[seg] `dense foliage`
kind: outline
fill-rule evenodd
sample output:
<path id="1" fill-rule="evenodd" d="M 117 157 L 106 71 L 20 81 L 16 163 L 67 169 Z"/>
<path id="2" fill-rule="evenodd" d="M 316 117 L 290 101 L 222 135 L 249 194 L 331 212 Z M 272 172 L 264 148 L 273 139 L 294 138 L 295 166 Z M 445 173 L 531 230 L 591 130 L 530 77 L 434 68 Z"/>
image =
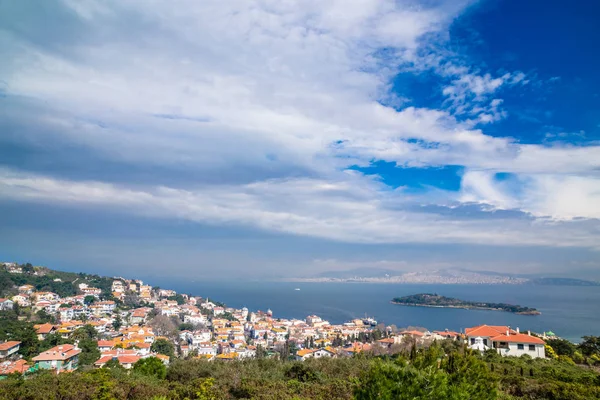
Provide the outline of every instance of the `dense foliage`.
<path id="1" fill-rule="evenodd" d="M 449 352 L 447 346 L 434 345 L 427 349 L 412 350 L 400 355 L 377 357 L 361 355 L 350 358 L 328 359 L 312 359 L 302 362 L 281 361 L 277 359 L 261 359 L 227 362 L 196 360 L 176 360 L 167 368 L 157 359 L 152 357 L 138 361 L 130 372 L 115 364 L 99 370 L 83 369 L 73 373 L 54 376 L 47 372 L 37 373 L 25 379 L 14 376 L 0 382 L 0 399 L 63 399 L 68 400 L 91 399 L 210 399 L 214 400 L 237 399 L 389 399 L 411 399 L 434 400 L 459 399 L 540 399 L 571 400 L 600 398 L 600 379 L 598 373 L 591 369 L 556 360 L 533 360 L 527 357 L 515 358 L 503 358 L 492 352 L 481 356 L 454 345 Z"/>
<path id="2" fill-rule="evenodd" d="M 112 278 L 80 273 L 75 273 L 53 270 L 43 267 L 32 267 L 30 263 L 21 265 L 23 269 L 24 273 L 20 274 L 12 274 L 0 268 L 0 295 L 8 297 L 17 293 L 16 288 L 21 285 L 30 284 L 38 291 L 48 291 L 56 293 L 61 297 L 68 297 L 78 294 L 78 284 L 85 283 L 92 287 L 100 288 L 107 299 L 111 297 L 111 292 Z"/>

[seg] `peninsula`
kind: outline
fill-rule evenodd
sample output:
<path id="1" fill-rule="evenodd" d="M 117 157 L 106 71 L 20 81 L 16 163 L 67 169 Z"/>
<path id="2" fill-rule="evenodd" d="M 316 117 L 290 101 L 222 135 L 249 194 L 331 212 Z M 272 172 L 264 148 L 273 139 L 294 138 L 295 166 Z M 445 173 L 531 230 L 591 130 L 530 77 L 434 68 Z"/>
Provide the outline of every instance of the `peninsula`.
<path id="1" fill-rule="evenodd" d="M 444 308 L 478 309 L 483 310 L 493 310 L 510 312 L 523 315 L 540 315 L 541 313 L 534 308 L 520 306 L 503 303 L 473 302 L 432 294 L 422 293 L 408 296 L 394 298 L 391 302 L 395 304 L 407 306 L 435 307 Z"/>

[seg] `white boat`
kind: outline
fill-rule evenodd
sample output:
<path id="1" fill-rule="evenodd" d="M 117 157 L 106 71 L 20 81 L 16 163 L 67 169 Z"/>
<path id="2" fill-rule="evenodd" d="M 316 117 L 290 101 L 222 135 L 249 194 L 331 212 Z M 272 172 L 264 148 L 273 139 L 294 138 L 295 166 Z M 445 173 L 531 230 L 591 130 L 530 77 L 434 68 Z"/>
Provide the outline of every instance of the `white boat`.
<path id="1" fill-rule="evenodd" d="M 302 289 L 298 288 L 293 289 L 296 291 L 300 291 Z"/>

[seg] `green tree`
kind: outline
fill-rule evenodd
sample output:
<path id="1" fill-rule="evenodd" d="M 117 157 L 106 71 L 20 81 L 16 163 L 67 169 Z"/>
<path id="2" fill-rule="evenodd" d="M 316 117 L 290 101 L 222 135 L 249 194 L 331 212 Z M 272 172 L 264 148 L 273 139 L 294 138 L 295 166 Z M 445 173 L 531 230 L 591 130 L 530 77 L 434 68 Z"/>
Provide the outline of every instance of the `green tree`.
<path id="1" fill-rule="evenodd" d="M 219 318 L 225 319 L 231 321 L 237 321 L 237 319 L 229 312 L 225 312 L 220 315 L 219 314 Z"/>
<path id="2" fill-rule="evenodd" d="M 124 371 L 126 369 L 119 363 L 118 359 L 114 358 L 105 363 L 103 367 L 103 368 L 120 370 Z"/>
<path id="3" fill-rule="evenodd" d="M 0 315 L 0 341 L 10 341 L 12 340 L 21 342 L 19 353 L 20 354 L 27 358 L 37 354 L 39 346 L 39 341 L 35 330 L 32 323 L 18 320 L 15 314 L 11 312 L 2 312 Z"/>
<path id="4" fill-rule="evenodd" d="M 39 342 L 38 351 L 41 352 L 45 351 L 53 347 L 64 344 L 73 344 L 73 340 L 63 338 L 60 334 L 56 333 L 52 333 L 47 335 L 43 341 Z"/>
<path id="5" fill-rule="evenodd" d="M 118 331 L 121 327 L 123 325 L 122 320 L 118 312 L 112 323 L 112 325 L 115 331 Z"/>
<path id="6" fill-rule="evenodd" d="M 406 361 L 400 358 L 395 362 L 383 362 L 378 360 L 362 378 L 355 392 L 356 399 L 395 399 L 460 400 L 464 399 L 475 400 L 497 399 L 496 382 L 484 363 L 472 354 L 451 353 L 446 359 L 443 351 L 436 343 L 425 350 L 416 352 L 412 361 Z"/>
<path id="7" fill-rule="evenodd" d="M 167 370 L 165 366 L 161 360 L 155 357 L 149 357 L 147 358 L 141 359 L 136 362 L 133 367 L 133 371 L 141 374 L 147 376 L 152 376 L 163 380 L 166 376 Z"/>
<path id="8" fill-rule="evenodd" d="M 195 325 L 191 323 L 187 322 L 189 323 L 183 323 L 179 324 L 178 329 L 180 331 L 188 330 L 191 331 L 195 329 Z"/>
<path id="9" fill-rule="evenodd" d="M 182 305 L 185 304 L 185 298 L 180 294 L 176 294 L 175 296 L 171 296 L 167 298 L 169 300 L 176 301 L 178 305 Z"/>
<path id="10" fill-rule="evenodd" d="M 578 345 L 578 349 L 580 350 L 582 354 L 587 356 L 591 356 L 595 354 L 600 355 L 600 336 L 584 336 L 582 342 Z"/>
<path id="11" fill-rule="evenodd" d="M 84 299 L 84 304 L 88 305 L 88 306 L 96 301 L 96 297 L 92 295 L 86 295 Z"/>
<path id="12" fill-rule="evenodd" d="M 174 358 L 174 346 L 172 342 L 168 340 L 163 338 L 159 338 L 154 341 L 151 346 L 151 351 L 161 354 L 169 356 L 171 359 Z"/>
<path id="13" fill-rule="evenodd" d="M 557 355 L 565 355 L 571 357 L 578 348 L 571 342 L 567 340 L 563 339 L 550 339 L 545 342 L 552 348 Z"/>
<path id="14" fill-rule="evenodd" d="M 88 338 L 86 338 L 79 341 L 78 346 L 81 350 L 79 357 L 79 365 L 82 366 L 92 365 L 95 362 L 100 358 L 101 354 L 98 348 L 98 341 Z"/>
<path id="15" fill-rule="evenodd" d="M 95 339 L 99 338 L 98 337 L 98 333 L 95 328 L 91 325 L 87 324 L 82 327 L 75 330 L 71 336 L 74 340 Z"/>
<path id="16" fill-rule="evenodd" d="M 51 315 L 44 310 L 40 310 L 36 313 L 37 321 L 38 323 L 42 324 L 47 323 L 56 324 L 56 318 L 52 315 Z"/>
<path id="17" fill-rule="evenodd" d="M 218 392 L 215 387 L 215 382 L 214 378 L 209 378 L 201 380 L 201 381 L 197 391 L 196 392 L 196 398 L 200 400 L 219 400 Z"/>

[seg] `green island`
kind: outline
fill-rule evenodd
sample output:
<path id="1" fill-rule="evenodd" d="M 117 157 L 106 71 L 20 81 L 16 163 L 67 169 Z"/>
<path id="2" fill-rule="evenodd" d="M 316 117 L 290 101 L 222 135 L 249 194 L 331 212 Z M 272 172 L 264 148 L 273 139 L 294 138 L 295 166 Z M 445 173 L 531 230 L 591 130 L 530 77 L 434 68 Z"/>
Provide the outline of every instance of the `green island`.
<path id="1" fill-rule="evenodd" d="M 537 309 L 518 305 L 514 305 L 503 303 L 475 302 L 462 300 L 454 298 L 442 296 L 437 294 L 422 293 L 408 296 L 394 298 L 391 302 L 395 304 L 407 306 L 436 307 L 443 308 L 455 308 L 468 309 L 491 310 L 504 311 L 522 315 L 538 315 L 542 314 Z"/>

